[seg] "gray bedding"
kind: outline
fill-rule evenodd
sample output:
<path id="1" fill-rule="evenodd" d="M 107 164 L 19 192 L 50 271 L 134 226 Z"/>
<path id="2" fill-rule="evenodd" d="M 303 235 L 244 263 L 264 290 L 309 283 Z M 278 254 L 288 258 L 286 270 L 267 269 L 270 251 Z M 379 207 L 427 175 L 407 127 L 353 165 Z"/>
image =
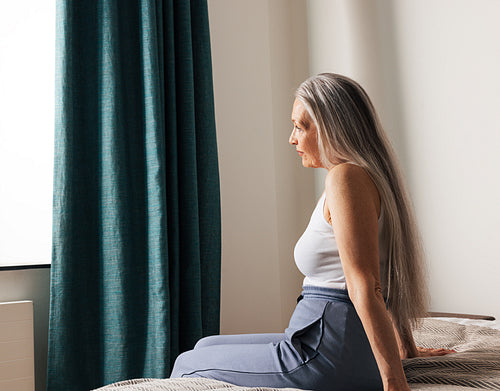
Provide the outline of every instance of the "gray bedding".
<path id="1" fill-rule="evenodd" d="M 431 319 L 425 319 L 420 329 L 414 331 L 414 336 L 418 346 L 427 347 L 442 347 L 456 350 L 456 353 L 440 357 L 406 359 L 403 363 L 407 378 L 413 390 L 423 390 L 432 388 L 418 388 L 418 384 L 433 384 L 453 386 L 462 386 L 455 388 L 448 388 L 457 390 L 470 388 L 492 390 L 500 390 L 500 330 L 483 327 L 457 324 Z M 440 389 L 435 387 L 431 389 Z"/>
<path id="2" fill-rule="evenodd" d="M 298 391 L 290 388 L 268 388 L 258 387 L 252 388 L 246 387 L 242 387 L 223 382 L 210 379 L 198 378 L 183 378 L 179 379 L 135 379 L 117 383 L 97 389 L 100 391 L 207 391 L 205 390 L 217 391 Z"/>
<path id="3" fill-rule="evenodd" d="M 500 390 L 500 331 L 484 327 L 457 324 L 433 319 L 425 319 L 419 329 L 414 331 L 414 336 L 418 346 L 427 347 L 442 347 L 456 350 L 456 353 L 440 357 L 406 359 L 403 363 L 409 384 L 412 391 L 438 391 L 445 390 L 462 391 L 482 389 L 487 390 Z M 136 379 L 117 383 L 98 389 L 102 391 L 202 391 L 208 390 L 219 391 L 266 391 L 291 390 L 293 389 L 257 388 L 241 387 L 226 383 L 209 379 L 195 378 L 187 379 Z"/>

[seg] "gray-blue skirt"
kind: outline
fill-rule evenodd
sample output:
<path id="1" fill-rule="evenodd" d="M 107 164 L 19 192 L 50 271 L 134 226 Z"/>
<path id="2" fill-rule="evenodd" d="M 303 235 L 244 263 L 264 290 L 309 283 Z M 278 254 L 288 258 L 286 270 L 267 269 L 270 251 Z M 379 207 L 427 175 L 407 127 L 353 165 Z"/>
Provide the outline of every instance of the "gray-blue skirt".
<path id="1" fill-rule="evenodd" d="M 201 339 L 192 350 L 181 354 L 176 360 L 171 377 L 203 377 L 224 381 L 241 386 L 282 388 L 287 387 L 318 391 L 357 390 L 383 390 L 377 365 L 361 322 L 345 290 L 340 290 L 306 286 L 292 316 L 289 326 L 283 334 L 261 334 L 214 336 Z"/>

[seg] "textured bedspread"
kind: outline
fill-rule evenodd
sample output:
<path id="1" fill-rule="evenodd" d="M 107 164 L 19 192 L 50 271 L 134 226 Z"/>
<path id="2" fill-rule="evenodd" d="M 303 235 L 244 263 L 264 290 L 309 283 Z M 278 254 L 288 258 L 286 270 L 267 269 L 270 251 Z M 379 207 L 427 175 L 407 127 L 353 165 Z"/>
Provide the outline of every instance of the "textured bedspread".
<path id="1" fill-rule="evenodd" d="M 484 327 L 457 324 L 431 319 L 426 319 L 419 330 L 414 331 L 414 336 L 418 346 L 427 347 L 442 347 L 456 350 L 457 353 L 440 357 L 408 359 L 403 362 L 406 375 L 412 390 L 425 390 L 454 389 L 458 390 L 475 389 L 500 390 L 500 331 Z M 461 386 L 454 388 L 440 388 L 427 386 L 428 384 Z"/>
<path id="2" fill-rule="evenodd" d="M 183 378 L 179 379 L 136 379 L 117 383 L 97 389 L 100 391 L 182 391 L 206 391 L 204 390 L 218 391 L 298 391 L 290 388 L 268 388 L 258 387 L 252 388 L 246 387 L 242 387 L 223 382 L 210 379 L 198 378 Z"/>
<path id="3" fill-rule="evenodd" d="M 445 390 L 462 391 L 482 389 L 491 390 L 500 390 L 500 331 L 483 327 L 457 324 L 431 319 L 425 319 L 420 329 L 413 332 L 418 346 L 427 347 L 442 347 L 456 350 L 456 353 L 441 357 L 408 359 L 403 362 L 406 374 L 412 391 L 438 391 Z M 208 390 L 219 391 L 284 391 L 293 389 L 257 388 L 241 387 L 214 380 L 198 378 L 186 379 L 137 379 L 117 383 L 98 389 L 102 391 L 202 391 Z"/>

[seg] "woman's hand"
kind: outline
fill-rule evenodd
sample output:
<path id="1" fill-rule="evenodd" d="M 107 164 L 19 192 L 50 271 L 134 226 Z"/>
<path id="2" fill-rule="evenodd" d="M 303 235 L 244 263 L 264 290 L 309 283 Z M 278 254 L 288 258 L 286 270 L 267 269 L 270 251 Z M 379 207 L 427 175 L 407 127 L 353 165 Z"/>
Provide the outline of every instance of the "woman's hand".
<path id="1" fill-rule="evenodd" d="M 417 357 L 424 357 L 443 356 L 452 353 L 456 353 L 456 351 L 451 349 L 439 348 L 429 348 L 417 347 Z"/>

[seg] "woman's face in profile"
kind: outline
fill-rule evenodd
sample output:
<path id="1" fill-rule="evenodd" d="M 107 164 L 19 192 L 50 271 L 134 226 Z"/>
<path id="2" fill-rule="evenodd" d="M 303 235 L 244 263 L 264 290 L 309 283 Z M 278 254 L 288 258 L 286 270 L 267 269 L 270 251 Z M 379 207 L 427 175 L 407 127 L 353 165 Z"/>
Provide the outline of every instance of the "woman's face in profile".
<path id="1" fill-rule="evenodd" d="M 302 103 L 296 98 L 292 110 L 292 120 L 294 127 L 289 139 L 289 143 L 295 146 L 297 151 L 301 157 L 303 166 L 315 168 L 322 167 L 319 151 L 317 137 L 317 129 L 309 114 Z"/>

